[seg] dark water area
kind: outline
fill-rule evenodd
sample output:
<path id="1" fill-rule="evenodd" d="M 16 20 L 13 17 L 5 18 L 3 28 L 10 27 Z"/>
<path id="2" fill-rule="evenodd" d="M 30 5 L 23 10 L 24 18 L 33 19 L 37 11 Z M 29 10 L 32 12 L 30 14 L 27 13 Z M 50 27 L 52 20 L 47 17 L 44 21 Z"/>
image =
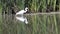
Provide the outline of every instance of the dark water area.
<path id="1" fill-rule="evenodd" d="M 42 14 L 28 15 L 29 14 L 23 15 L 19 15 L 15 16 L 17 15 L 11 15 L 13 14 L 9 15 L 5 14 L 7 15 L 1 15 L 0 18 L 1 19 L 0 22 L 0 34 L 60 34 L 60 14 Z"/>

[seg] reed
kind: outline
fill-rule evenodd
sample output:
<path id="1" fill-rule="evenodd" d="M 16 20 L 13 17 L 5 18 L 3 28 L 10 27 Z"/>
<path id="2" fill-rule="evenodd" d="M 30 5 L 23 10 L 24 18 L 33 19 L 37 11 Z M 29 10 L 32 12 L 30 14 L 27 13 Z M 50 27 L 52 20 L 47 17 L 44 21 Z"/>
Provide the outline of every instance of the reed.
<path id="1" fill-rule="evenodd" d="M 51 10 L 54 11 L 57 9 L 55 8 L 59 8 L 60 10 L 59 6 L 60 8 L 60 5 L 59 0 L 13 0 L 6 2 L 7 0 L 4 1 L 3 0 L 0 4 L 4 4 L 9 2 L 14 4 L 15 3 L 20 9 L 24 9 L 24 7 L 28 6 L 30 8 L 31 12 L 46 12 L 47 8 L 48 5 L 49 7 L 48 6 L 49 10 L 53 9 Z M 58 5 L 59 7 L 55 7 Z M 48 12 L 49 12 L 49 11 L 48 10 Z"/>
<path id="2" fill-rule="evenodd" d="M 9 15 L 6 15 L 2 17 L 2 16 L 0 16 L 0 34 L 60 34 L 60 21 L 59 20 L 60 20 L 60 14 L 52 15 L 51 13 L 50 15 L 45 15 L 45 14 L 41 15 L 40 13 L 39 15 L 29 15 L 29 16 L 26 16 L 28 20 L 29 24 L 26 24 L 18 21 L 17 22 L 15 18 L 13 18 L 13 16 L 12 16 L 11 15 L 9 16 Z M 14 0 L 10 0 L 10 1 L 6 0 L 1 2 L 2 4 L 0 4 L 0 13 L 1 13 L 1 11 L 4 11 L 4 10 L 2 10 L 5 7 L 6 10 L 7 11 L 9 10 L 10 5 L 7 5 L 8 2 L 14 3 L 13 4 L 16 3 L 16 6 L 18 6 L 19 7 L 19 9 L 24 9 L 24 7 L 28 6 L 31 11 L 30 12 L 32 12 L 32 13 L 37 13 L 40 12 L 41 13 L 41 12 L 46 12 L 49 9 L 48 13 L 49 11 L 52 12 L 56 10 L 56 8 L 59 8 L 58 11 L 60 11 L 60 2 L 56 2 L 60 0 L 16 0 L 15 2 Z M 6 1 L 8 1 L 7 3 Z M 56 7 L 58 5 L 58 7 Z M 59 3 L 57 4 L 57 3 Z M 3 7 L 3 6 L 5 6 Z M 53 9 L 51 10 L 51 9 Z M 59 15 L 57 16 L 57 15 Z M 2 19 L 4 19 L 2 20 Z M 3 23 L 5 23 L 3 24 Z M 4 25 L 2 26 L 2 25 Z M 3 27 L 1 28 L 1 27 Z M 2 28 L 4 28 L 2 29 Z M 2 7 L 3 7 L 3 8 Z M 5 27 L 4 26 L 5 26 Z M 3 32 L 3 33 L 2 33 Z"/>

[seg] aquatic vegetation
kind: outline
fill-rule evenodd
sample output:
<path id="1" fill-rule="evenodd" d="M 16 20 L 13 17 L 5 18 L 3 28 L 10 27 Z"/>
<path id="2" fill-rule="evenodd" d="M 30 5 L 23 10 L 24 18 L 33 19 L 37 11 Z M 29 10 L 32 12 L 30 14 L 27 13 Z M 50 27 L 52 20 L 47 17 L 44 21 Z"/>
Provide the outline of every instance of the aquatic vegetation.
<path id="1" fill-rule="evenodd" d="M 60 14 L 50 14 L 44 15 L 46 14 L 32 15 L 28 15 L 30 16 L 25 15 L 25 16 L 27 19 L 29 23 L 27 25 L 23 23 L 22 24 L 19 20 L 18 22 L 13 15 L 5 15 L 4 13 L 3 18 L 1 15 L 0 18 L 0 34 L 56 34 L 60 34 Z M 14 11 L 17 10 L 18 12 L 17 8 L 21 9 L 20 10 L 25 8 L 26 6 L 31 10 L 28 12 L 34 13 L 36 13 L 41 12 L 39 13 L 44 12 L 42 13 L 46 12 L 44 13 L 49 12 L 55 12 L 53 11 L 57 12 L 55 11 L 59 12 L 60 10 L 60 0 L 8 0 L 10 1 L 6 0 L 2 0 L 2 3 L 1 0 L 0 1 L 1 2 L 0 5 L 0 12 L 3 11 L 7 11 L 5 12 L 11 13 L 12 9 L 9 8 L 14 7 Z M 16 8 L 16 9 L 15 10 L 15 8 Z M 10 10 L 11 10 L 11 11 L 10 12 Z M 1 19 L 1 17 L 2 17 L 2 18 Z M 3 32 L 4 33 L 2 33 L 2 32 Z"/>

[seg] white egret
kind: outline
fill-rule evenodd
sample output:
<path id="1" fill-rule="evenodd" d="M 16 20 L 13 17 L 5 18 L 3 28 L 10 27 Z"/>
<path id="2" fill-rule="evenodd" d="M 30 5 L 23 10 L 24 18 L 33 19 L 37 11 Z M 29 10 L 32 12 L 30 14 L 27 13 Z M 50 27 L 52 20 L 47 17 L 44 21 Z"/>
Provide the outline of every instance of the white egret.
<path id="1" fill-rule="evenodd" d="M 15 14 L 17 15 L 22 15 L 28 11 L 28 7 L 24 8 L 26 9 L 20 11 Z"/>

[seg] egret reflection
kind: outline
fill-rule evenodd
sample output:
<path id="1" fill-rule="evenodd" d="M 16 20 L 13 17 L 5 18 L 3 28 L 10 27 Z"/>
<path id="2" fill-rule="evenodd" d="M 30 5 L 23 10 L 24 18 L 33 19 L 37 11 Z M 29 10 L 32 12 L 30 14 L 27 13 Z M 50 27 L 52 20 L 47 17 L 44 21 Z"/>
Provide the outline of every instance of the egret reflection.
<path id="1" fill-rule="evenodd" d="M 16 16 L 16 19 L 27 24 L 28 24 L 27 18 L 22 15 L 23 16 Z"/>

